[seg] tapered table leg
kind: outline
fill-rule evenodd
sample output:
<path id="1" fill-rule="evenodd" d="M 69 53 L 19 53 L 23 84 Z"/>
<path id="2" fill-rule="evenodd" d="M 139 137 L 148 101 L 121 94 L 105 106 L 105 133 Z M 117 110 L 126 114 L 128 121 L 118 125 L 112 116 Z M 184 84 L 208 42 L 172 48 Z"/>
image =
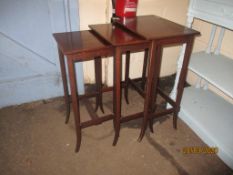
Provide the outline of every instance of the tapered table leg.
<path id="1" fill-rule="evenodd" d="M 145 95 L 143 121 L 139 138 L 138 137 L 138 141 L 141 141 L 145 134 L 146 129 L 147 127 L 147 123 L 148 121 L 152 122 L 151 118 L 150 120 L 150 115 L 152 108 L 152 104 L 154 103 L 155 99 L 154 94 L 157 94 L 153 91 L 155 90 L 158 84 L 159 75 L 161 64 L 161 46 L 156 44 L 153 40 L 151 47 L 150 55 L 149 60 L 148 76 L 147 81 Z M 153 123 L 149 124 L 152 125 L 152 124 Z"/>
<path id="2" fill-rule="evenodd" d="M 118 48 L 115 49 L 114 66 L 114 101 L 115 105 L 114 114 L 114 124 L 115 134 L 114 138 L 113 145 L 116 145 L 119 137 L 120 130 L 120 126 L 121 110 L 121 68 L 122 54 L 120 49 Z"/>
<path id="3" fill-rule="evenodd" d="M 101 110 L 104 114 L 103 104 L 102 97 L 102 62 L 101 57 L 99 57 L 94 59 L 95 67 L 95 77 L 96 85 L 96 89 L 98 93 L 96 97 L 96 107 L 95 111 L 99 110 L 98 109 L 99 106 Z"/>
<path id="4" fill-rule="evenodd" d="M 186 44 L 186 47 L 183 62 L 179 79 L 177 89 L 177 95 L 175 101 L 176 105 L 175 106 L 175 110 L 173 114 L 173 128 L 176 129 L 177 129 L 177 116 L 180 110 L 180 105 L 182 97 L 185 84 L 185 81 L 187 76 L 188 66 L 192 50 L 193 46 L 194 36 L 190 36 Z"/>
<path id="5" fill-rule="evenodd" d="M 156 59 L 155 64 L 155 72 L 153 77 L 151 90 L 152 91 L 151 93 L 151 97 L 149 105 L 149 113 L 152 113 L 156 111 L 156 106 L 157 108 L 156 104 L 157 96 L 158 92 L 157 94 L 157 87 L 159 84 L 160 71 L 161 67 L 162 55 L 162 50 L 161 46 L 158 46 L 157 50 L 156 51 L 154 60 L 155 59 Z M 154 131 L 153 130 L 153 119 L 151 116 L 149 119 L 149 126 L 150 130 L 153 134 Z"/>
<path id="6" fill-rule="evenodd" d="M 126 56 L 125 71 L 125 82 L 124 93 L 125 99 L 127 104 L 129 104 L 128 95 L 129 81 L 129 75 L 130 61 L 130 52 L 128 51 L 126 52 Z"/>
<path id="7" fill-rule="evenodd" d="M 141 88 L 144 89 L 145 89 L 146 79 L 146 73 L 148 61 L 148 49 L 145 49 L 144 56 L 143 64 L 142 77 Z"/>
<path id="8" fill-rule="evenodd" d="M 60 49 L 58 49 L 60 64 L 62 78 L 63 84 L 64 96 L 66 108 L 66 118 L 65 123 L 68 123 L 70 115 L 70 104 L 69 97 L 68 86 L 66 73 L 66 69 L 65 64 L 64 55 Z"/>
<path id="9" fill-rule="evenodd" d="M 78 152 L 80 148 L 81 142 L 81 133 L 80 116 L 79 106 L 78 91 L 76 81 L 75 64 L 75 63 L 72 59 L 68 57 L 68 66 L 70 82 L 71 92 L 72 104 L 74 115 L 75 124 L 76 134 L 76 145 L 75 152 Z"/>

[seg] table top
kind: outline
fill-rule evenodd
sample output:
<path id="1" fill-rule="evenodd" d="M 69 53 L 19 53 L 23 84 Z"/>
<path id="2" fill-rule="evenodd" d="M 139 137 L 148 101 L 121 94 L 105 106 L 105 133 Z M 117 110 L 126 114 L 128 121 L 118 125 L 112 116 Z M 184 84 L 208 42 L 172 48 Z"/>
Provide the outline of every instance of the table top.
<path id="1" fill-rule="evenodd" d="M 145 16 L 138 16 L 134 18 L 128 18 L 116 20 L 113 22 L 115 23 L 123 27 L 124 27 L 133 33 L 134 33 L 146 39 L 153 40 L 169 38 L 182 36 L 189 35 L 196 35 L 200 34 L 199 32 L 181 25 L 160 17 L 152 15 L 149 15 Z"/>
<path id="2" fill-rule="evenodd" d="M 111 47 L 111 45 L 102 40 L 93 34 L 90 30 L 86 30 L 86 31 L 64 32 L 66 33 L 54 33 L 53 35 L 54 37 L 57 42 L 58 46 L 62 51 L 65 54 L 71 54 L 83 52 L 88 51 L 98 50 L 106 48 Z"/>
<path id="3" fill-rule="evenodd" d="M 114 46 L 120 46 L 134 44 L 146 42 L 143 38 L 126 31 L 121 29 L 121 28 L 114 25 L 110 23 L 109 24 L 105 24 L 89 25 L 90 29 L 91 29 L 99 35 L 108 42 Z"/>

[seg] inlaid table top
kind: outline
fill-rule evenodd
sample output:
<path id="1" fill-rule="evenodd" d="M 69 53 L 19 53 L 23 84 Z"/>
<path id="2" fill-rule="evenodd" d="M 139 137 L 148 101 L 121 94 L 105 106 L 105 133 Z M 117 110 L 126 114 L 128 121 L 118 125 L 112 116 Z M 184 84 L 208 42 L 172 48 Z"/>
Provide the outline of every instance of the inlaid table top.
<path id="1" fill-rule="evenodd" d="M 146 41 L 143 38 L 131 33 L 126 31 L 121 28 L 114 25 L 110 23 L 109 24 L 105 24 L 89 25 L 90 29 L 91 29 L 99 35 L 108 42 L 114 46 L 120 46 L 133 44 L 142 43 Z"/>
<path id="2" fill-rule="evenodd" d="M 111 47 L 111 45 L 107 43 L 103 40 L 98 37 L 92 33 L 92 31 L 87 30 L 85 31 L 77 31 L 73 32 L 57 33 L 53 34 L 54 37 L 57 42 L 58 46 L 62 51 L 65 54 L 73 54 L 81 52 L 90 51 L 100 50 L 106 48 Z"/>
<path id="3" fill-rule="evenodd" d="M 128 30 L 146 39 L 151 39 L 156 40 L 182 36 L 191 35 L 196 35 L 200 34 L 199 32 L 181 25 L 160 17 L 152 15 L 149 15 L 145 16 L 138 16 L 134 18 L 128 18 L 116 20 L 115 19 L 114 23 L 126 28 Z"/>

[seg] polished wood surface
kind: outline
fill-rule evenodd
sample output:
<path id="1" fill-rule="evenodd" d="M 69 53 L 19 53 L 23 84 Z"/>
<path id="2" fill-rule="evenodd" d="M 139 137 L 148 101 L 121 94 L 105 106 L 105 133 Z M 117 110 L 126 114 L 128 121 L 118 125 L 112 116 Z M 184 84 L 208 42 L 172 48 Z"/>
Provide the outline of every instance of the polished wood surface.
<path id="1" fill-rule="evenodd" d="M 128 18 L 116 20 L 115 19 L 114 23 L 118 24 L 123 27 L 124 27 L 128 30 L 146 39 L 151 39 L 156 40 L 182 36 L 199 34 L 200 33 L 194 30 L 178 24 L 163 18 L 157 16 L 151 15 L 147 15 L 149 16 L 138 16 L 134 18 Z"/>
<path id="2" fill-rule="evenodd" d="M 93 111 L 98 110 L 99 106 L 103 113 L 104 112 L 102 98 L 102 68 L 101 57 L 109 55 L 113 55 L 113 49 L 111 45 L 106 43 L 105 41 L 97 36 L 91 31 L 78 31 L 74 32 L 59 33 L 53 34 L 58 46 L 59 55 L 61 71 L 62 76 L 64 93 L 64 97 L 66 105 L 66 123 L 68 123 L 70 115 L 70 104 L 72 101 L 72 107 L 74 115 L 75 126 L 76 136 L 76 146 L 75 151 L 78 152 L 80 148 L 81 144 L 81 136 L 82 138 L 81 129 L 85 127 L 102 123 L 102 122 L 113 118 L 112 115 L 103 116 L 103 118 L 95 117 L 88 121 L 84 122 L 81 121 L 79 102 L 80 98 L 89 97 L 88 94 L 82 95 L 78 95 L 78 92 L 76 76 L 75 63 L 78 61 L 82 61 L 95 60 L 95 71 L 96 87 L 94 92 L 96 99 L 96 107 Z M 68 88 L 67 73 L 65 63 L 67 57 L 67 65 L 69 74 L 68 74 L 70 86 L 71 96 L 69 96 Z M 63 56 L 66 55 L 66 57 Z"/>
<path id="3" fill-rule="evenodd" d="M 137 52 L 145 50 L 150 50 L 151 45 L 150 42 L 130 32 L 125 31 L 123 28 L 116 26 L 112 24 L 99 24 L 97 25 L 89 25 L 90 28 L 98 35 L 109 43 L 114 46 L 114 98 L 113 102 L 114 102 L 113 106 L 114 116 L 114 124 L 115 134 L 114 138 L 113 145 L 116 145 L 120 134 L 120 125 L 122 116 L 121 115 L 121 88 L 122 66 L 122 54 L 126 52 L 126 71 L 125 78 L 126 76 L 125 85 L 126 83 L 125 92 L 125 98 L 127 103 L 128 103 L 128 99 L 129 69 L 129 58 L 130 52 Z"/>
<path id="4" fill-rule="evenodd" d="M 173 126 L 176 130 L 177 126 L 177 116 L 180 109 L 180 104 L 183 92 L 184 85 L 187 74 L 187 69 L 192 49 L 193 41 L 194 37 L 200 34 L 199 32 L 157 16 L 150 15 L 146 16 L 138 16 L 134 18 L 120 18 L 119 20 L 115 19 L 113 22 L 113 24 L 124 29 L 125 30 L 145 39 L 152 42 L 149 60 L 146 60 L 149 62 L 148 69 L 148 74 L 145 93 L 144 113 L 143 122 L 139 138 L 139 142 L 143 138 L 148 124 L 149 123 L 150 130 L 153 132 L 153 119 L 150 114 L 156 109 L 156 104 L 155 104 L 158 92 L 158 82 L 160 74 L 162 55 L 163 48 L 167 45 L 173 45 L 186 44 L 187 46 L 185 50 L 185 56 L 182 67 L 181 72 L 181 77 L 179 80 L 178 85 L 177 96 L 173 106 L 174 110 L 173 115 Z M 146 69 L 146 61 L 144 58 L 144 69 Z M 129 63 L 125 65 L 129 67 Z"/>
<path id="5" fill-rule="evenodd" d="M 113 119 L 115 133 L 113 145 L 116 145 L 120 134 L 120 123 L 141 117 L 143 117 L 143 119 L 139 141 L 143 139 L 148 123 L 151 131 L 153 132 L 153 118 L 168 114 L 173 113 L 173 125 L 176 129 L 177 115 L 180 109 L 180 102 L 182 97 L 185 80 L 187 73 L 189 60 L 192 49 L 194 37 L 200 33 L 196 31 L 156 16 L 142 16 L 140 17 L 132 18 L 125 21 L 119 21 L 112 24 L 106 24 L 90 25 L 91 31 L 82 31 L 53 34 L 58 44 L 61 67 L 64 88 L 65 100 L 67 108 L 67 114 L 66 123 L 69 119 L 70 109 L 70 101 L 72 104 L 75 120 L 76 134 L 76 152 L 79 151 L 81 143 L 81 129 L 90 126 L 98 124 L 108 120 Z M 122 54 L 126 53 L 126 71 L 124 84 L 127 88 L 125 90 L 125 97 L 128 104 L 128 85 L 133 83 L 129 76 L 130 52 L 146 51 L 144 62 L 143 80 L 142 87 L 145 83 L 145 90 L 135 89 L 145 98 L 144 105 L 144 109 L 142 112 L 122 117 L 121 109 L 122 69 Z M 162 92 L 158 87 L 158 82 L 160 74 L 163 47 L 168 44 L 187 44 L 185 55 L 178 86 L 177 100 L 173 101 Z M 105 91 L 102 86 L 101 63 L 101 57 L 106 56 L 114 56 L 113 63 L 114 71 L 113 106 L 113 114 L 107 115 L 102 118 L 98 118 L 96 114 L 91 117 L 92 119 L 83 123 L 80 118 L 79 104 L 79 100 L 86 97 L 95 96 L 96 98 L 96 111 L 100 107 L 103 113 L 102 93 Z M 93 94 L 78 95 L 76 80 L 75 68 L 74 64 L 78 61 L 86 61 L 91 59 L 95 59 L 95 70 L 96 88 Z M 168 102 L 172 104 L 173 108 L 165 110 L 161 113 L 157 113 L 155 103 L 158 92 Z M 64 55 L 66 55 L 68 66 L 69 76 L 71 91 L 71 96 L 69 96 L 66 75 L 66 68 L 64 60 Z M 91 109 L 92 114 L 95 109 Z M 147 82 L 145 80 L 147 74 Z"/>
<path id="6" fill-rule="evenodd" d="M 102 40 L 96 37 L 91 31 L 87 30 L 88 31 L 77 31 L 73 32 L 57 33 L 53 34 L 53 35 L 55 39 L 58 44 L 59 49 L 65 54 L 73 54 L 82 52 L 87 51 L 93 51 L 101 49 L 108 47 L 112 47 L 111 46 Z"/>
<path id="7" fill-rule="evenodd" d="M 94 31 L 109 43 L 113 45 L 114 46 L 121 46 L 125 45 L 141 43 L 145 42 L 145 40 L 140 37 L 137 36 L 131 33 L 124 31 L 123 29 L 112 24 L 98 24 L 96 25 L 89 25 L 90 29 L 91 29 Z"/>

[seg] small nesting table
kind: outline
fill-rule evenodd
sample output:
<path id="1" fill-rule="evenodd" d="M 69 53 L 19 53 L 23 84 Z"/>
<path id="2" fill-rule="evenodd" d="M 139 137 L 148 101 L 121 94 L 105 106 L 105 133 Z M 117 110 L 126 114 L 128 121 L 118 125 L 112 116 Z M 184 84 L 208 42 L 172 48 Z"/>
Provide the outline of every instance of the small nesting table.
<path id="1" fill-rule="evenodd" d="M 89 26 L 95 33 L 108 42 L 114 47 L 114 100 L 113 98 L 114 106 L 114 123 L 115 135 L 113 143 L 115 146 L 117 142 L 119 137 L 120 129 L 120 123 L 126 121 L 134 119 L 139 116 L 140 118 L 140 115 L 136 114 L 137 115 L 126 116 L 122 119 L 121 112 L 121 71 L 122 73 L 121 66 L 122 54 L 126 52 L 126 53 L 131 52 L 138 52 L 143 51 L 147 49 L 150 50 L 151 46 L 149 41 L 142 39 L 143 38 L 136 35 L 133 35 L 126 32 L 122 32 L 122 29 L 112 24 L 99 24 L 95 25 L 89 25 Z"/>
<path id="2" fill-rule="evenodd" d="M 105 57 L 113 55 L 113 47 L 93 34 L 92 31 L 78 31 L 74 32 L 58 33 L 53 34 L 54 37 L 58 45 L 59 58 L 60 62 L 61 73 L 63 82 L 64 95 L 66 106 L 66 123 L 68 122 L 70 113 L 70 102 L 72 102 L 72 106 L 74 114 L 76 133 L 76 146 L 75 151 L 78 152 L 80 148 L 81 142 L 81 128 L 83 128 L 101 123 L 108 120 L 113 119 L 113 115 L 107 115 L 103 117 L 99 118 L 95 118 L 91 120 L 85 122 L 81 122 L 80 117 L 79 103 L 79 99 L 91 97 L 96 96 L 96 107 L 100 106 L 103 112 L 102 103 L 102 93 L 103 89 L 102 88 L 101 61 L 101 57 Z M 95 62 L 96 82 L 97 86 L 96 92 L 90 94 L 78 95 L 78 91 L 76 82 L 75 65 L 76 62 L 92 60 L 94 58 Z M 70 84 L 71 93 L 71 97 L 69 96 L 66 69 L 64 55 L 67 57 L 67 60 Z"/>

